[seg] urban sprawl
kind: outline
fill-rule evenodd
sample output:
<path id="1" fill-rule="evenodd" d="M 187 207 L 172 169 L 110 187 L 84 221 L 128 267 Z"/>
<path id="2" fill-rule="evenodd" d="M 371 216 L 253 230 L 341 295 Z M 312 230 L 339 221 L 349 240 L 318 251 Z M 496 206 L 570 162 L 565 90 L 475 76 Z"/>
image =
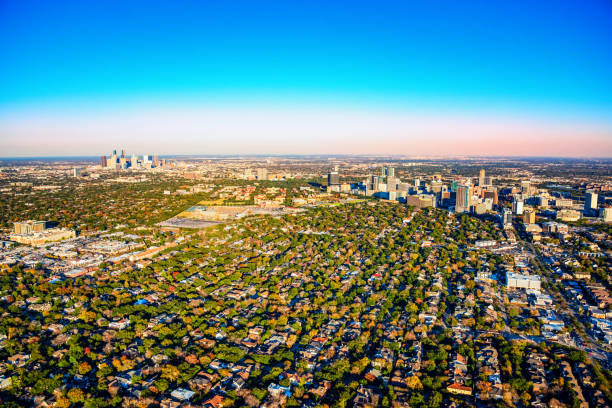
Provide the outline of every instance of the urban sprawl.
<path id="1" fill-rule="evenodd" d="M 71 407 L 545 407 L 591 408 L 612 406 L 612 160 L 509 158 L 425 158 L 346 156 L 164 157 L 116 152 L 96 158 L 0 160 L 0 406 Z"/>

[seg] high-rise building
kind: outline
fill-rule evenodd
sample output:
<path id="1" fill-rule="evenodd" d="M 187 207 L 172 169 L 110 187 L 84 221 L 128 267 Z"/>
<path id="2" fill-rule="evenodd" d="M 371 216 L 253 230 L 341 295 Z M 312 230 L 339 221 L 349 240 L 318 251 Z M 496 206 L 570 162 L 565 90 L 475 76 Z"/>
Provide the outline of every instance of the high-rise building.
<path id="1" fill-rule="evenodd" d="M 123 148 L 121 151 L 121 158 L 125 158 L 125 151 Z"/>
<path id="2" fill-rule="evenodd" d="M 366 185 L 367 190 L 374 191 L 374 192 L 378 191 L 379 185 L 379 177 L 375 175 L 370 175 L 369 177 L 368 175 L 367 187 Z"/>
<path id="3" fill-rule="evenodd" d="M 126 157 L 122 156 L 119 160 L 121 170 L 122 169 L 126 169 L 128 166 L 128 159 Z"/>
<path id="4" fill-rule="evenodd" d="M 457 184 L 455 212 L 465 212 L 470 210 L 471 185 L 466 183 L 467 184 Z"/>
<path id="5" fill-rule="evenodd" d="M 512 204 L 512 210 L 514 214 L 518 215 L 522 215 L 523 213 L 524 204 L 522 199 L 515 198 Z"/>
<path id="6" fill-rule="evenodd" d="M 485 185 L 485 169 L 481 169 L 479 175 L 479 186 L 481 187 Z"/>
<path id="7" fill-rule="evenodd" d="M 130 162 L 130 167 L 133 169 L 135 169 L 139 167 L 138 158 L 136 154 L 133 154 L 131 159 Z"/>
<path id="8" fill-rule="evenodd" d="M 337 171 L 330 171 L 332 172 L 328 173 L 328 184 L 329 186 L 336 185 L 340 185 L 339 174 Z"/>
<path id="9" fill-rule="evenodd" d="M 521 192 L 525 195 L 529 195 L 530 193 L 531 188 L 530 181 L 526 180 L 522 181 L 521 182 Z"/>
<path id="10" fill-rule="evenodd" d="M 436 194 L 441 192 L 442 190 L 443 185 L 441 181 L 433 180 L 430 185 L 431 192 Z"/>
<path id="11" fill-rule="evenodd" d="M 493 187 L 489 187 L 489 189 L 485 190 L 484 193 L 484 198 L 487 199 L 491 199 L 493 205 L 498 205 L 498 194 L 497 189 Z"/>
<path id="12" fill-rule="evenodd" d="M 523 222 L 526 224 L 534 224 L 536 219 L 536 216 L 535 211 L 529 210 L 528 210 L 524 212 L 523 217 Z"/>
<path id="13" fill-rule="evenodd" d="M 612 208 L 602 208 L 600 213 L 600 217 L 603 221 L 608 223 L 612 222 Z"/>
<path id="14" fill-rule="evenodd" d="M 596 210 L 598 207 L 598 195 L 595 191 L 591 190 L 587 190 L 585 194 L 584 210 L 585 212 L 589 212 L 592 210 Z"/>
<path id="15" fill-rule="evenodd" d="M 107 163 L 108 168 L 115 169 L 117 168 L 118 159 L 116 153 L 114 152 Z"/>
<path id="16" fill-rule="evenodd" d="M 258 168 L 257 171 L 257 179 L 260 180 L 267 180 L 268 178 L 268 173 L 266 168 Z"/>
<path id="17" fill-rule="evenodd" d="M 104 156 L 101 156 L 101 167 L 103 168 L 107 167 L 107 158 L 104 154 Z"/>
<path id="18" fill-rule="evenodd" d="M 503 226 L 507 226 L 512 224 L 512 213 L 510 209 L 506 208 L 505 207 L 502 211 L 502 224 Z"/>
<path id="19" fill-rule="evenodd" d="M 393 167 L 387 167 L 386 174 L 387 177 L 390 178 L 395 178 L 395 168 Z"/>

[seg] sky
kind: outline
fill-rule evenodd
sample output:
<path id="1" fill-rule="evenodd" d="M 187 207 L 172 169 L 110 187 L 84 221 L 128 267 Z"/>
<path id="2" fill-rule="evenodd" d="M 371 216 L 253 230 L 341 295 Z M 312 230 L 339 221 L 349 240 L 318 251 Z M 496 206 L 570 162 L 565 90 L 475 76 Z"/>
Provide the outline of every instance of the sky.
<path id="1" fill-rule="evenodd" d="M 518 155 L 612 157 L 612 9 L 611 1 L 382 1 L 313 1 L 303 2 L 273 1 L 68 1 L 0 0 L 0 157 L 21 156 L 100 155 L 121 147 L 133 153 L 187 154 L 373 154 L 432 155 Z"/>

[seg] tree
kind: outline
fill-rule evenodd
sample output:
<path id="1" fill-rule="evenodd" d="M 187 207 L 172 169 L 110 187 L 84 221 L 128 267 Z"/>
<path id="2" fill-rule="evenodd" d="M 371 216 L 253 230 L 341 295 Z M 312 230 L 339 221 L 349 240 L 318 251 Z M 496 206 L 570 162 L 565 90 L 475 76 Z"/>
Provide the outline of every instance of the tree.
<path id="1" fill-rule="evenodd" d="M 415 390 L 422 390 L 423 386 L 418 376 L 414 375 L 407 379 L 407 384 L 410 389 Z"/>
<path id="2" fill-rule="evenodd" d="M 434 391 L 431 395 L 428 406 L 430 407 L 428 408 L 437 408 L 441 406 L 443 399 L 443 397 L 441 393 L 437 391 Z"/>
<path id="3" fill-rule="evenodd" d="M 75 404 L 80 402 L 84 402 L 84 395 L 82 390 L 78 388 L 74 388 L 70 390 L 69 390 L 67 394 L 67 396 L 71 403 Z"/>
<path id="4" fill-rule="evenodd" d="M 84 375 L 90 372 L 91 371 L 91 367 L 89 363 L 85 361 L 78 364 L 78 370 L 79 374 Z"/>

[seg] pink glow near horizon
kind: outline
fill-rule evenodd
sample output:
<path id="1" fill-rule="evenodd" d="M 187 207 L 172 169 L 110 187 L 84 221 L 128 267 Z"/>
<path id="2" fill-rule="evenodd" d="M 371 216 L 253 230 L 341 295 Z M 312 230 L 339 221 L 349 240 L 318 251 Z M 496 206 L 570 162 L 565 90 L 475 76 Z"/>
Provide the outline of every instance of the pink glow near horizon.
<path id="1" fill-rule="evenodd" d="M 425 112 L 377 112 L 354 109 L 325 109 L 215 108 L 205 107 L 185 109 L 144 109 L 110 113 L 38 115 L 0 118 L 0 156 L 75 155 L 98 155 L 106 153 L 113 147 L 125 147 L 130 153 L 191 154 L 363 154 L 442 155 L 561 156 L 612 157 L 612 126 L 608 123 L 600 123 L 572 120 L 539 119 L 502 115 L 489 115 Z"/>

